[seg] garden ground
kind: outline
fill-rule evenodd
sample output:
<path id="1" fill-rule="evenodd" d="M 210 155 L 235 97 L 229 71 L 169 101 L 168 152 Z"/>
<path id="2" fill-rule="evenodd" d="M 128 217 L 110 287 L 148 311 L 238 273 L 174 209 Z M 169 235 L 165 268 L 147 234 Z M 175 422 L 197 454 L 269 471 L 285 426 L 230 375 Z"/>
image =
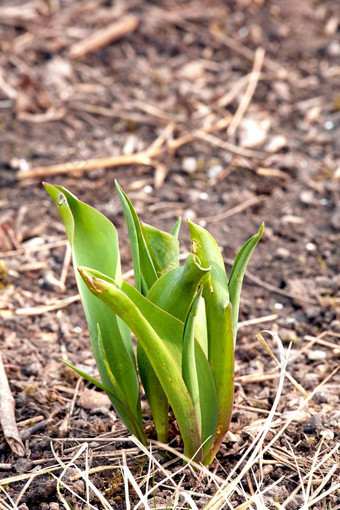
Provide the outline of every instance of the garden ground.
<path id="1" fill-rule="evenodd" d="M 87 508 L 86 497 L 93 508 L 129 508 L 142 500 L 134 479 L 142 493 L 162 482 L 147 498 L 150 507 L 203 508 L 225 480 L 228 503 L 217 500 L 215 508 L 290 508 L 339 509 L 340 360 L 339 273 L 340 247 L 339 128 L 340 122 L 339 67 L 339 6 L 333 1 L 252 0 L 146 1 L 7 0 L 0 4 L 0 336 L 2 360 L 16 405 L 16 419 L 26 451 L 20 458 L 0 439 L 1 508 L 39 509 Z M 82 381 L 60 361 L 60 357 L 92 373 L 96 373 L 82 308 L 77 296 L 63 225 L 41 184 L 43 180 L 64 186 L 108 216 L 119 230 L 122 264 L 128 279 L 131 262 L 123 216 L 114 188 L 115 178 L 130 196 L 142 220 L 168 231 L 179 215 L 205 225 L 221 246 L 228 270 L 240 246 L 265 222 L 265 233 L 252 258 L 244 281 L 236 355 L 235 405 L 231 429 L 208 475 L 185 468 L 172 452 L 165 458 L 155 453 L 151 470 L 148 457 L 133 443 L 103 394 Z M 291 346 L 283 391 L 259 453 L 238 484 L 231 485 L 250 457 L 237 464 L 250 445 L 260 445 L 257 434 L 263 431 L 280 383 L 278 366 L 255 334 L 264 329 L 278 335 L 286 349 Z M 273 353 L 279 355 L 274 335 L 263 333 Z M 180 236 L 185 251 L 190 249 L 185 221 Z M 171 447 L 182 449 L 174 428 Z M 86 463 L 89 473 L 86 477 L 79 475 Z"/>

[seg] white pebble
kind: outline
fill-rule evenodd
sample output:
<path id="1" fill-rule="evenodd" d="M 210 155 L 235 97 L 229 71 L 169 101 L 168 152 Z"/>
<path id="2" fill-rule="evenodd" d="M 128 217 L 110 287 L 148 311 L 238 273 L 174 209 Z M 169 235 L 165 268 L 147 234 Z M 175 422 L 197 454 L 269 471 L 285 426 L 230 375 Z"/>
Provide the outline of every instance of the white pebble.
<path id="1" fill-rule="evenodd" d="M 309 251 L 315 251 L 316 247 L 316 245 L 315 244 L 310 242 L 311 243 L 307 243 L 306 246 L 306 250 Z"/>
<path id="2" fill-rule="evenodd" d="M 208 193 L 204 192 L 202 192 L 199 194 L 199 198 L 202 200 L 208 200 L 209 198 L 209 197 Z"/>
<path id="3" fill-rule="evenodd" d="M 313 204 L 314 202 L 314 195 L 313 191 L 309 190 L 303 190 L 300 194 L 300 198 L 301 202 L 308 205 L 309 204 Z"/>
<path id="4" fill-rule="evenodd" d="M 243 38 L 245 38 L 249 33 L 249 32 L 248 28 L 244 26 L 245 27 L 241 27 L 238 32 L 240 37 Z"/>
<path id="5" fill-rule="evenodd" d="M 326 357 L 326 352 L 319 350 L 313 350 L 315 351 L 311 351 L 308 355 L 308 358 L 312 361 L 316 361 L 325 359 Z"/>
<path id="6" fill-rule="evenodd" d="M 307 421 L 310 417 L 310 413 L 307 412 L 302 410 L 298 410 L 294 411 L 285 411 L 281 417 L 285 420 L 291 420 L 292 422 L 303 423 Z"/>
<path id="7" fill-rule="evenodd" d="M 194 220 L 197 216 L 194 210 L 189 208 L 189 209 L 186 210 L 184 216 L 185 218 L 190 220 Z"/>
<path id="8" fill-rule="evenodd" d="M 143 189 L 144 193 L 149 194 L 151 194 L 153 191 L 153 187 L 150 185 L 145 185 Z"/>
<path id="9" fill-rule="evenodd" d="M 275 255 L 278 257 L 282 259 L 286 259 L 290 257 L 290 251 L 287 249 L 283 247 L 280 247 L 276 250 Z"/>
<path id="10" fill-rule="evenodd" d="M 209 168 L 208 173 L 208 177 L 212 179 L 216 178 L 216 177 L 222 172 L 223 168 L 222 166 L 217 164 L 218 165 L 213 165 L 213 166 Z"/>
<path id="11" fill-rule="evenodd" d="M 327 440 L 333 440 L 334 438 L 334 432 L 331 430 L 324 430 L 320 432 L 321 433 L 319 434 Z"/>
<path id="12" fill-rule="evenodd" d="M 184 171 L 190 174 L 195 173 L 197 169 L 197 162 L 196 158 L 192 157 L 187 157 L 182 160 L 182 167 Z"/>

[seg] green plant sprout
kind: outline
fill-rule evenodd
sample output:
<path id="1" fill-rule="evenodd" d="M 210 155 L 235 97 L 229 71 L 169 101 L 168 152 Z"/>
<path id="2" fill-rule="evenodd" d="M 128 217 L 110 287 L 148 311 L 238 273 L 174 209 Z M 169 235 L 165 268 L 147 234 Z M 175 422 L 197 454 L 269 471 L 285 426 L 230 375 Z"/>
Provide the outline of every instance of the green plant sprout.
<path id="1" fill-rule="evenodd" d="M 144 445 L 147 441 L 142 421 L 140 380 L 150 406 L 159 442 L 168 442 L 169 406 L 172 410 L 182 437 L 185 455 L 205 465 L 211 465 L 229 427 L 233 404 L 234 382 L 234 349 L 236 340 L 241 288 L 246 266 L 255 247 L 262 235 L 264 226 L 246 242 L 237 255 L 228 280 L 220 250 L 215 239 L 202 227 L 188 220 L 192 248 L 184 264 L 180 266 L 178 236 L 181 220 L 177 221 L 169 234 L 140 222 L 132 203 L 116 181 L 116 189 L 125 215 L 131 247 L 135 287 L 122 280 L 118 235 L 114 225 L 98 211 L 79 200 L 64 187 L 44 184 L 63 220 L 72 250 L 76 279 L 88 324 L 92 348 L 102 382 L 68 364 L 80 375 L 107 393 L 116 411 L 126 426 Z M 135 354 L 131 332 L 137 337 L 137 349 Z"/>

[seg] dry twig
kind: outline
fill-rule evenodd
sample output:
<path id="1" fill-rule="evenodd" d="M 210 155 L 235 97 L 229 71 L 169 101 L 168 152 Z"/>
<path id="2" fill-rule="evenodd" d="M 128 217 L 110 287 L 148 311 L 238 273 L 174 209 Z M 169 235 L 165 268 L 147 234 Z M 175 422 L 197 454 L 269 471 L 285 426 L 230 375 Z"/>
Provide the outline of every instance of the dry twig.
<path id="1" fill-rule="evenodd" d="M 266 153 L 242 148 L 213 136 L 209 133 L 225 129 L 230 123 L 230 117 L 221 119 L 212 126 L 186 134 L 176 139 L 164 140 L 160 145 L 153 143 L 147 150 L 132 154 L 123 154 L 116 156 L 104 158 L 97 158 L 86 160 L 81 160 L 53 165 L 33 168 L 29 170 L 19 170 L 16 174 L 16 178 L 19 180 L 34 178 L 40 178 L 55 175 L 67 174 L 72 172 L 81 173 L 98 168 L 110 168 L 119 166 L 134 165 L 139 165 L 152 166 L 159 170 L 158 175 L 156 174 L 156 187 L 163 183 L 165 172 L 164 168 L 160 168 L 161 163 L 155 159 L 159 156 L 165 153 L 172 153 L 180 147 L 197 139 L 201 139 L 208 143 L 221 148 L 229 152 L 249 158 L 262 158 Z M 160 177 L 159 172 L 162 174 Z"/>
<path id="2" fill-rule="evenodd" d="M 256 89 L 256 87 L 260 77 L 260 73 L 263 65 L 265 53 L 264 48 L 258 47 L 255 53 L 252 72 L 250 74 L 247 88 L 242 98 L 234 116 L 227 130 L 227 134 L 230 136 L 233 136 L 237 129 L 251 101 Z"/>
<path id="3" fill-rule="evenodd" d="M 101 49 L 110 44 L 110 43 L 119 39 L 125 35 L 134 31 L 138 25 L 138 19 L 133 15 L 127 15 L 121 19 L 112 23 L 105 27 L 97 30 L 85 39 L 72 45 L 69 51 L 70 58 L 79 58 L 89 53 L 91 53 Z"/>
<path id="4" fill-rule="evenodd" d="M 15 315 L 24 316 L 31 316 L 42 315 L 48 312 L 55 311 L 66 307 L 75 302 L 80 300 L 80 295 L 71 296 L 58 300 L 53 303 L 44 305 L 39 305 L 32 307 L 23 308 L 19 308 L 14 311 L 6 309 L 7 310 L 0 310 L 0 317 L 5 318 L 10 318 Z"/>
<path id="5" fill-rule="evenodd" d="M 248 208 L 258 204 L 263 201 L 265 197 L 264 195 L 259 195 L 261 196 L 252 197 L 244 202 L 239 204 L 236 206 L 228 210 L 212 216 L 200 218 L 200 220 L 206 221 L 210 223 L 214 222 L 218 222 L 236 214 Z"/>
<path id="6" fill-rule="evenodd" d="M 5 439 L 13 452 L 20 456 L 25 456 L 25 448 L 20 437 L 15 420 L 15 410 L 14 399 L 11 392 L 5 370 L 3 364 L 1 353 L 0 354 L 0 420 Z"/>

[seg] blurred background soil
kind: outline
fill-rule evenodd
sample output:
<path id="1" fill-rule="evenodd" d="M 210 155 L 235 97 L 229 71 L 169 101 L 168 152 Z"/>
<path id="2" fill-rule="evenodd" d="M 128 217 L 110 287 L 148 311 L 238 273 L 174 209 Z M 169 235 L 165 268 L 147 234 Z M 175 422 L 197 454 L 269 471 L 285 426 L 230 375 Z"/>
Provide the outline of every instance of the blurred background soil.
<path id="1" fill-rule="evenodd" d="M 204 225 L 216 238 L 225 256 L 227 271 L 240 246 L 265 222 L 265 233 L 252 258 L 244 284 L 240 316 L 241 324 L 236 352 L 236 393 L 232 432 L 242 438 L 244 448 L 252 434 L 252 423 L 264 418 L 274 399 L 277 383 L 275 364 L 257 341 L 255 333 L 266 328 L 278 333 L 286 347 L 292 341 L 290 372 L 309 394 L 339 367 L 340 351 L 340 242 L 340 88 L 339 4 L 331 0 L 146 1 L 62 0 L 1 1 L 0 6 L 0 343 L 8 379 L 16 402 L 16 416 L 23 432 L 33 424 L 42 424 L 25 441 L 27 456 L 19 460 L 3 441 L 0 445 L 1 478 L 29 471 L 52 460 L 49 438 L 96 436 L 106 432 L 124 433 L 106 399 L 82 382 L 58 359 L 63 358 L 91 373 L 96 374 L 84 318 L 66 248 L 64 228 L 41 182 L 60 184 L 107 215 L 118 228 L 124 272 L 132 268 L 123 216 L 114 188 L 115 178 L 129 195 L 142 220 L 169 231 L 179 215 Z M 330 448 L 339 441 L 340 425 L 339 385 L 340 375 L 338 371 L 315 393 L 313 405 L 306 406 L 286 434 L 304 463 L 305 450 L 315 451 L 326 430 Z M 54 483 L 48 491 L 44 479 L 33 483 L 20 500 L 21 509 L 52 508 L 58 501 Z M 298 476 L 275 462 L 268 483 L 289 472 L 269 499 L 283 501 L 296 485 Z M 278 411 L 282 419 L 299 405 L 303 397 L 288 380 Z M 234 443 L 226 443 L 217 459 L 226 470 L 239 455 Z M 190 249 L 185 221 L 180 234 L 184 253 Z M 10 486 L 14 500 L 23 485 Z M 328 497 L 332 505 L 340 504 L 336 492 Z M 100 477 L 96 482 L 105 488 L 109 482 Z M 267 337 L 274 352 L 277 344 Z"/>

